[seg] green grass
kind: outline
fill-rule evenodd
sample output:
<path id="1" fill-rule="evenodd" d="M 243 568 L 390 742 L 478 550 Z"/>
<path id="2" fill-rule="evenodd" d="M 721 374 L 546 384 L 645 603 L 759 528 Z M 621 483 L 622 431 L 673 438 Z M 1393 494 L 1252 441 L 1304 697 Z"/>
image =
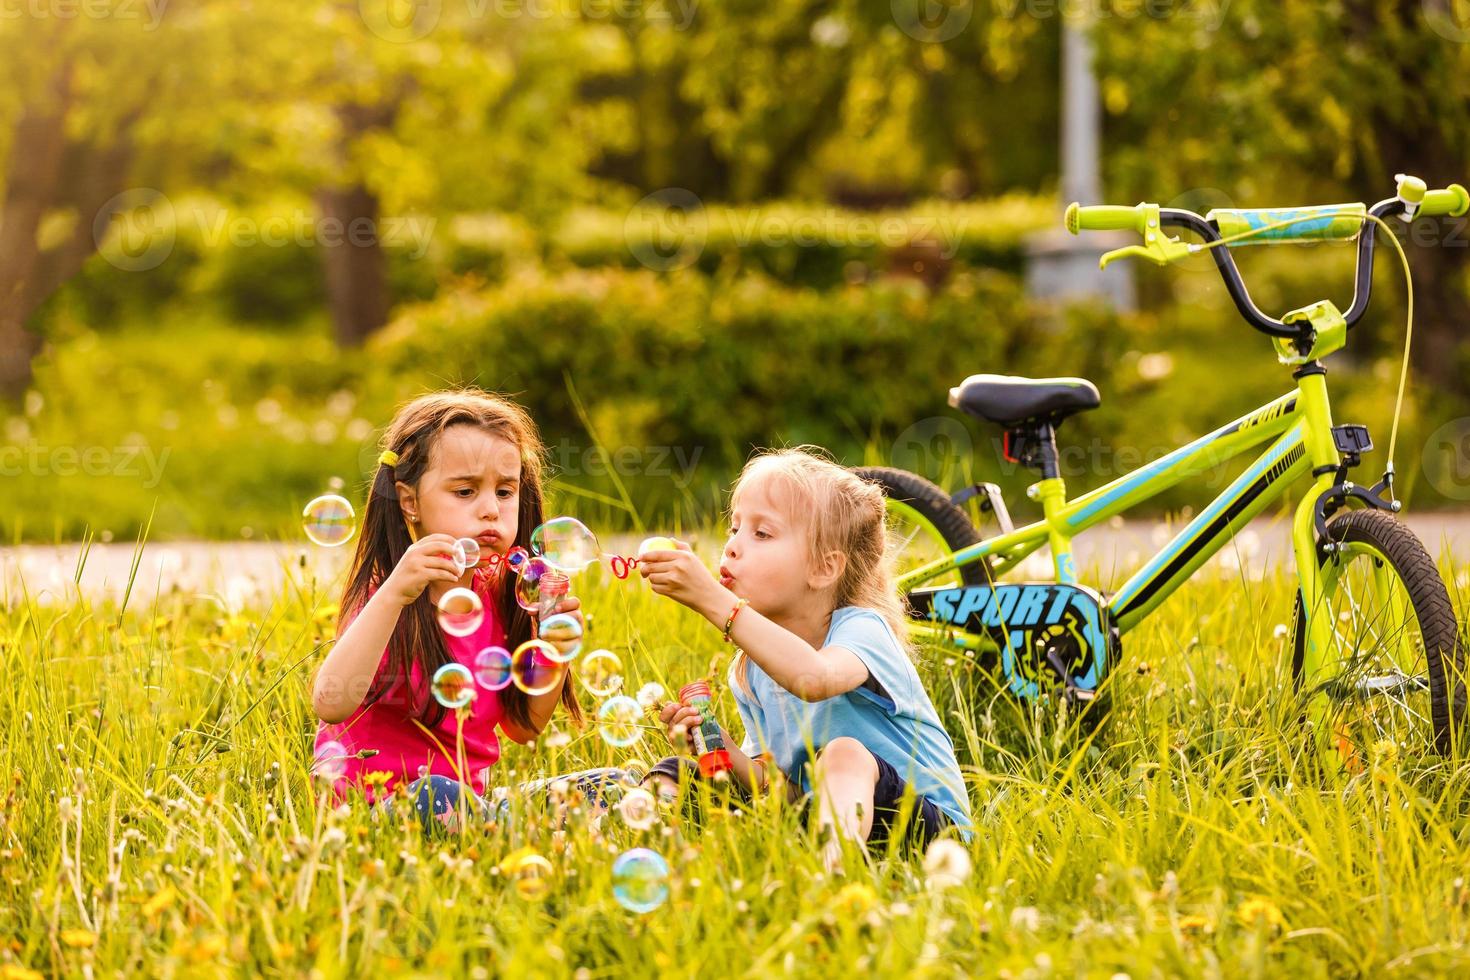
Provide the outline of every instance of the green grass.
<path id="1" fill-rule="evenodd" d="M 1095 741 L 1019 710 L 964 659 L 949 664 L 929 653 L 921 670 L 958 745 L 979 826 L 969 881 L 944 891 L 929 888 L 918 858 L 884 855 L 871 870 L 851 854 L 844 881 L 822 874 L 815 850 L 790 815 L 767 807 L 694 826 L 667 812 L 652 831 L 634 832 L 613 815 L 596 829 L 579 813 L 559 832 L 536 804 L 516 799 L 514 820 L 443 843 L 423 842 L 416 829 L 373 823 L 361 808 L 339 812 L 315 797 L 310 781 L 310 675 L 332 633 L 336 594 L 328 583 L 296 582 L 268 606 L 230 615 L 208 597 L 178 593 L 111 606 L 44 606 L 12 594 L 0 638 L 7 682 L 0 690 L 3 772 L 13 774 L 0 817 L 0 971 L 24 966 L 46 975 L 379 974 L 399 969 L 435 975 L 763 975 L 779 970 L 807 975 L 1207 976 L 1445 974 L 1470 968 L 1470 824 L 1465 761 L 1379 760 L 1354 780 L 1321 775 L 1304 756 L 1277 624 L 1289 621 L 1290 581 L 1274 572 L 1263 579 L 1209 579 L 1186 587 L 1126 641 L 1124 660 L 1111 679 L 1113 715 Z M 594 618 L 591 640 L 623 655 L 627 690 L 654 680 L 671 689 L 704 674 L 721 679 L 730 650 L 706 624 L 635 583 L 588 575 L 577 586 Z M 651 728 L 634 749 L 616 751 L 559 715 L 538 748 L 507 750 L 500 777 L 516 779 L 663 755 L 663 737 Z M 610 868 L 616 853 L 639 844 L 661 851 L 674 869 L 670 901 L 646 917 L 624 912 L 611 897 Z M 496 865 L 521 846 L 549 857 L 555 873 L 546 898 L 527 901 Z M 734 704 L 720 691 L 720 714 L 734 728 Z"/>

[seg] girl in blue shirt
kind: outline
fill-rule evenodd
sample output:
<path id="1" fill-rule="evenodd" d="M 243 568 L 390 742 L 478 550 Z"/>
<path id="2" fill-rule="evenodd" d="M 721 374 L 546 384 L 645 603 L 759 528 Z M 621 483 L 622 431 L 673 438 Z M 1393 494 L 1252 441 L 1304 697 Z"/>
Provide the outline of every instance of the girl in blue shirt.
<path id="1" fill-rule="evenodd" d="M 670 597 L 702 615 L 739 647 L 730 669 L 730 682 L 746 732 L 739 748 L 730 748 L 733 778 L 747 790 L 764 791 L 772 762 L 786 775 L 793 798 L 813 794 L 827 865 L 836 866 L 842 839 L 874 843 L 887 840 L 901 814 L 911 812 L 908 829 L 923 844 L 952 824 L 969 837 L 969 806 L 952 743 L 918 677 L 906 645 L 902 605 L 893 586 L 882 489 L 806 448 L 760 454 L 746 465 L 732 495 L 731 523 L 717 579 L 682 542 L 677 550 L 650 552 L 640 558 L 639 570 L 656 593 Z M 688 732 L 699 725 L 696 709 L 666 703 L 659 715 L 676 747 L 688 747 Z M 650 776 L 662 792 L 676 791 L 682 764 L 665 759 Z"/>

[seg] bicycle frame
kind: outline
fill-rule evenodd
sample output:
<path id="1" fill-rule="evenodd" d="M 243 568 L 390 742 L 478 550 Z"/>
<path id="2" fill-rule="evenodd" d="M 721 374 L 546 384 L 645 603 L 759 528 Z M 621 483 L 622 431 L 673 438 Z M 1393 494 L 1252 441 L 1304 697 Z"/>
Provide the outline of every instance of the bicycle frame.
<path id="1" fill-rule="evenodd" d="M 1304 609 L 1309 610 L 1304 669 L 1312 677 L 1329 638 L 1330 623 L 1309 613 L 1317 608 L 1324 594 L 1312 518 L 1318 498 L 1333 486 L 1340 457 L 1334 442 L 1324 369 L 1314 361 L 1295 371 L 1297 389 L 1106 485 L 1068 502 L 1063 478 L 1043 479 L 1029 488 L 1028 495 L 1042 504 L 1044 519 L 962 549 L 905 573 L 897 582 L 903 593 L 961 566 L 990 558 L 997 579 L 1045 544 L 1051 547 L 1056 582 L 1077 583 L 1070 539 L 1089 528 L 1255 447 L 1269 444 L 1257 459 L 1116 592 L 1108 606 L 1120 634 L 1133 629 L 1252 519 L 1284 493 L 1293 482 L 1310 471 L 1318 475 L 1296 509 L 1291 533 Z"/>

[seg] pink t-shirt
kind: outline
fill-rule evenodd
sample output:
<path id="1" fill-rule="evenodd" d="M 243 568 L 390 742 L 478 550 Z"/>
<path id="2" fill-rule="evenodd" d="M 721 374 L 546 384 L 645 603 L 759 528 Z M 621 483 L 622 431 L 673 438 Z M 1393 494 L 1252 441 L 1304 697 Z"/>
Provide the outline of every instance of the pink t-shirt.
<path id="1" fill-rule="evenodd" d="M 440 724 L 426 731 L 414 717 L 408 688 L 400 681 L 391 686 L 378 701 L 360 706 L 344 721 L 336 724 L 320 723 L 316 739 L 318 751 L 323 743 L 335 740 L 342 745 L 347 756 L 344 776 L 335 786 L 339 798 L 345 797 L 348 787 L 360 787 L 369 802 L 391 794 L 398 781 L 410 782 L 424 775 L 440 775 L 460 779 L 457 757 L 458 712 L 447 708 Z M 476 695 L 463 725 L 464 774 L 477 794 L 485 795 L 490 768 L 499 758 L 500 748 L 495 729 L 502 716 L 499 694 L 475 684 Z M 475 656 L 488 646 L 505 646 L 505 637 L 485 578 L 477 574 L 473 586 L 485 604 L 485 617 L 479 628 L 470 636 L 458 637 L 442 632 L 450 657 L 473 671 Z M 430 699 L 429 680 L 417 666 L 412 668 L 413 689 Z M 380 770 L 391 774 L 381 790 L 365 783 L 361 777 Z M 388 669 L 388 652 L 385 648 L 377 670 L 379 675 Z M 377 754 L 364 760 L 353 757 L 363 749 L 377 749 Z"/>

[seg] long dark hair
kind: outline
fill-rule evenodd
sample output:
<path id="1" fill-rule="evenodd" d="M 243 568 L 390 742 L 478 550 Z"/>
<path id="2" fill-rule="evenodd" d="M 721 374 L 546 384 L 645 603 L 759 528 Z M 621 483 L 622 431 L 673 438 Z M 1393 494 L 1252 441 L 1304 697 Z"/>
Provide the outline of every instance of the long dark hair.
<path id="1" fill-rule="evenodd" d="M 399 481 L 416 488 L 429 465 L 442 433 L 453 425 L 469 425 L 504 439 L 519 448 L 522 467 L 515 543 L 529 550 L 531 532 L 543 522 L 543 477 L 545 448 L 534 422 L 524 409 L 509 400 L 472 387 L 422 395 L 401 407 L 384 435 L 383 448 L 397 454 L 396 465 L 379 462 L 371 480 L 359 540 L 341 605 L 343 612 L 355 614 L 394 569 L 412 542 L 395 486 Z M 401 680 L 408 695 L 408 710 L 430 729 L 441 723 L 447 710 L 428 694 L 426 679 L 451 659 L 427 589 L 401 613 L 388 645 L 387 670 L 376 675 L 363 702 L 370 704 L 382 699 Z M 515 577 L 507 572 L 489 577 L 490 592 L 511 650 L 533 637 L 533 618 L 515 602 Z M 504 715 L 524 730 L 531 727 L 529 696 L 512 685 L 498 692 Z M 582 716 L 568 676 L 560 698 L 574 721 L 580 722 Z M 412 686 L 412 668 L 417 667 L 425 680 L 422 691 Z"/>

